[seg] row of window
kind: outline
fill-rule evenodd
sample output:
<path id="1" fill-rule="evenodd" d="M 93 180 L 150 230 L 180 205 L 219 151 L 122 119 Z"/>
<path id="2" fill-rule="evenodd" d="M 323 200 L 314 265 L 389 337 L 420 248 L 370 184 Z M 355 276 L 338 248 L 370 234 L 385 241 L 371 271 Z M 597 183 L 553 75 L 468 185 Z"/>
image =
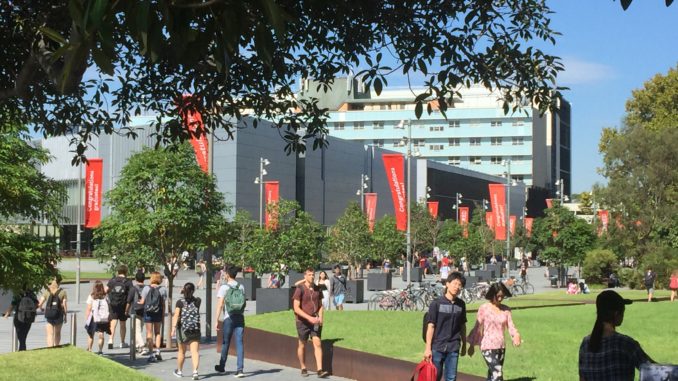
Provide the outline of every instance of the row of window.
<path id="1" fill-rule="evenodd" d="M 490 144 L 493 146 L 502 146 L 504 139 L 501 137 L 490 137 Z M 511 144 L 515 146 L 524 145 L 524 137 L 511 137 Z M 481 146 L 481 137 L 473 137 L 469 139 L 469 146 Z M 448 146 L 461 146 L 461 138 L 448 138 Z M 425 139 L 412 139 L 413 146 L 418 147 L 425 147 Z M 442 144 L 431 144 L 428 149 L 435 150 L 442 150 L 445 146 Z M 373 144 L 379 147 L 384 147 L 384 139 L 373 139 Z M 394 147 L 402 147 L 406 144 L 404 140 L 397 140 L 392 143 Z"/>
<path id="2" fill-rule="evenodd" d="M 468 160 L 470 164 L 479 165 L 483 164 L 483 161 L 488 161 L 488 157 L 474 156 L 469 156 L 469 160 Z M 490 156 L 489 159 L 490 164 L 499 165 L 503 165 L 504 161 L 504 157 L 498 156 Z M 447 159 L 448 164 L 458 166 L 461 164 L 461 157 L 457 156 L 448 156 Z M 512 157 L 512 164 L 519 164 L 524 160 L 520 157 Z"/>
<path id="3" fill-rule="evenodd" d="M 358 121 L 353 123 L 353 130 L 365 130 L 365 122 Z M 331 125 L 336 130 L 345 130 L 347 125 L 346 126 L 346 122 L 336 122 Z M 448 128 L 460 128 L 462 123 L 458 120 L 452 120 L 448 122 Z M 446 130 L 444 125 L 437 125 L 435 126 L 429 126 L 429 131 L 434 132 L 438 132 Z M 375 121 L 371 123 L 373 129 L 384 129 L 384 121 Z M 503 122 L 501 121 L 491 121 L 490 124 L 491 127 L 501 127 Z M 525 122 L 521 121 L 514 121 L 511 126 L 523 126 Z M 480 126 L 480 123 L 470 123 L 469 126 L 474 127 Z M 425 125 L 421 125 L 418 127 L 425 127 Z"/>

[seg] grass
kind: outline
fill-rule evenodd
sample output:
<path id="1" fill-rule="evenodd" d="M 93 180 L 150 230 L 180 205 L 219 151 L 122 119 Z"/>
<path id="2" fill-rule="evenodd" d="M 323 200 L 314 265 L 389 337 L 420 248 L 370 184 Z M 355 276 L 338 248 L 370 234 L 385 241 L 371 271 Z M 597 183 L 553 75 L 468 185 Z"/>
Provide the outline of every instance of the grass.
<path id="1" fill-rule="evenodd" d="M 103 280 L 111 278 L 111 273 L 105 272 L 82 272 L 81 270 L 80 277 L 82 279 L 99 279 Z M 60 271 L 63 278 L 63 281 L 67 282 L 71 281 L 75 281 L 76 275 L 76 271 Z"/>
<path id="2" fill-rule="evenodd" d="M 74 347 L 67 346 L 62 348 L 37 350 L 0 355 L 1 380 L 21 380 L 38 379 L 42 381 L 60 381 L 64 380 L 75 381 L 88 381 L 92 380 L 105 381 L 133 380 L 138 381 L 154 381 L 158 379 L 146 375 L 117 363 L 115 361 L 104 358 Z"/>
<path id="3" fill-rule="evenodd" d="M 590 294 L 584 294 L 570 295 L 566 293 L 565 289 L 557 289 L 559 290 L 549 291 L 532 295 L 522 295 L 515 299 L 540 300 L 566 301 L 595 302 L 597 295 L 604 289 L 592 290 Z M 641 301 L 647 299 L 647 292 L 643 290 L 614 289 L 625 298 Z M 655 290 L 654 297 L 670 297 L 670 291 L 666 290 Z"/>
<path id="4" fill-rule="evenodd" d="M 505 380 L 529 379 L 563 381 L 577 379 L 578 350 L 582 338 L 589 334 L 595 319 L 595 305 L 568 306 L 518 310 L 513 312 L 514 321 L 524 341 L 520 348 L 508 347 L 505 365 Z M 323 339 L 336 339 L 335 345 L 415 362 L 420 360 L 425 347 L 421 337 L 422 312 L 358 311 L 330 312 L 326 313 Z M 678 364 L 678 354 L 675 350 L 674 341 L 678 333 L 675 318 L 678 304 L 663 303 L 638 303 L 628 306 L 624 323 L 618 330 L 622 333 L 627 334 L 639 341 L 646 352 L 657 362 Z M 247 326 L 296 337 L 293 314 L 287 311 L 247 317 Z M 472 358 L 465 357 L 460 360 L 459 368 L 461 372 L 484 376 L 486 372 L 486 365 L 477 352 Z M 469 313 L 467 328 L 471 329 L 475 320 L 475 313 Z"/>

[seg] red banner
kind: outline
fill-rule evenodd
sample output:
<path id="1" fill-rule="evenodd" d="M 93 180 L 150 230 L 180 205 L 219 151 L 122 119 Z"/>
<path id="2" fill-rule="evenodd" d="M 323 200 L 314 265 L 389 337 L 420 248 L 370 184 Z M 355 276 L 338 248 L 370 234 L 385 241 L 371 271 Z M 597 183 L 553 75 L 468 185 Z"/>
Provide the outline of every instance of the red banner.
<path id="1" fill-rule="evenodd" d="M 534 221 L 534 218 L 530 217 L 525 217 L 524 221 L 525 227 L 527 233 L 527 237 L 531 237 L 533 221 Z"/>
<path id="2" fill-rule="evenodd" d="M 553 199 L 546 199 L 547 208 L 552 208 L 553 204 Z"/>
<path id="3" fill-rule="evenodd" d="M 505 184 L 489 184 L 489 190 L 494 224 L 495 228 L 495 239 L 500 240 L 506 240 L 506 205 Z"/>
<path id="4" fill-rule="evenodd" d="M 437 201 L 428 201 L 427 204 L 428 210 L 430 214 L 433 219 L 437 219 L 438 214 L 439 202 Z"/>
<path id="5" fill-rule="evenodd" d="M 493 213 L 491 212 L 486 212 L 486 217 L 485 215 L 486 221 L 486 223 L 489 228 L 494 231 L 494 224 Z"/>
<path id="6" fill-rule="evenodd" d="M 512 237 L 515 235 L 516 223 L 516 216 L 512 215 L 511 215 L 509 219 L 510 233 Z"/>
<path id="7" fill-rule="evenodd" d="M 265 225 L 267 229 L 275 229 L 277 226 L 276 216 L 274 211 L 269 211 L 269 206 L 276 204 L 279 200 L 279 181 L 264 181 L 265 191 L 265 203 L 266 207 L 265 220 Z"/>
<path id="8" fill-rule="evenodd" d="M 367 215 L 369 227 L 370 231 L 373 231 L 374 226 L 376 217 L 377 197 L 377 193 L 364 193 L 365 201 L 365 206 L 366 210 L 365 211 Z"/>
<path id="9" fill-rule="evenodd" d="M 186 110 L 182 116 L 187 129 L 191 132 L 191 143 L 196 155 L 196 159 L 198 164 L 204 172 L 208 172 L 208 155 L 209 151 L 207 138 L 204 133 L 199 137 L 195 136 L 196 131 L 200 130 L 204 132 L 202 118 L 199 112 L 190 110 Z M 192 95 L 184 95 L 183 98 L 185 102 Z"/>
<path id="10" fill-rule="evenodd" d="M 401 231 L 407 230 L 407 205 L 406 192 L 404 184 L 404 156 L 401 154 L 382 154 L 383 161 L 387 178 L 390 186 L 394 207 L 397 229 Z"/>
<path id="11" fill-rule="evenodd" d="M 86 197 L 85 206 L 85 228 L 95 228 L 99 226 L 101 219 L 101 205 L 103 190 L 102 177 L 103 179 L 103 160 L 100 158 L 92 158 L 87 161 L 85 172 L 85 193 Z"/>
<path id="12" fill-rule="evenodd" d="M 468 234 L 469 212 L 469 207 L 459 207 L 459 222 L 462 224 L 463 228 L 463 234 L 464 238 L 468 238 Z"/>
<path id="13" fill-rule="evenodd" d="M 602 233 L 607 231 L 609 222 L 609 211 L 607 210 L 598 210 L 598 217 L 600 220 L 600 224 L 598 228 L 598 235 L 600 236 Z"/>

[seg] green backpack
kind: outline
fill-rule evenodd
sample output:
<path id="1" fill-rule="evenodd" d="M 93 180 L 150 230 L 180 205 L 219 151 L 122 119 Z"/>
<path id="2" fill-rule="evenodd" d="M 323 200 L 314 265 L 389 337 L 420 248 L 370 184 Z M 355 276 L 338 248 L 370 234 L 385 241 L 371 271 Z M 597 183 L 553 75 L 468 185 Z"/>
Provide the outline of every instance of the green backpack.
<path id="1" fill-rule="evenodd" d="M 229 315 L 236 314 L 243 314 L 246 304 L 246 298 L 244 290 L 241 287 L 239 283 L 235 286 L 228 285 L 228 289 L 226 293 L 225 300 L 225 307 L 226 311 Z"/>

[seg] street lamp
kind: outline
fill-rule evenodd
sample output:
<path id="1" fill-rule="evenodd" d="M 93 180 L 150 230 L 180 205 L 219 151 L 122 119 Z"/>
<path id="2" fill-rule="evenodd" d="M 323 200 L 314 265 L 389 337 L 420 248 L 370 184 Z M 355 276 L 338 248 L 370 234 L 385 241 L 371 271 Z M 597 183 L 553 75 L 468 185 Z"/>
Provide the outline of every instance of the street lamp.
<path id="1" fill-rule="evenodd" d="M 456 222 L 459 223 L 459 209 L 461 201 L 461 199 L 463 196 L 462 194 L 457 192 L 455 195 L 455 205 L 453 205 L 453 209 L 457 210 L 456 211 Z"/>
<path id="2" fill-rule="evenodd" d="M 264 182 L 263 177 L 268 174 L 264 167 L 270 164 L 270 160 L 260 157 L 260 161 L 259 176 L 255 178 L 254 183 L 259 185 L 259 225 L 261 229 L 263 226 L 263 186 Z"/>
<path id="3" fill-rule="evenodd" d="M 368 184 L 367 181 L 369 181 L 369 177 L 365 174 L 361 174 L 361 185 L 359 189 L 357 190 L 356 195 L 360 196 L 361 209 L 364 213 L 364 190 L 368 188 Z"/>
<path id="4" fill-rule="evenodd" d="M 505 219 L 506 239 L 506 272 L 507 278 L 509 275 L 510 267 L 509 263 L 510 257 L 510 198 L 511 176 L 511 160 L 509 159 L 502 163 L 507 167 L 506 186 L 506 215 Z"/>
<path id="5" fill-rule="evenodd" d="M 558 186 L 558 190 L 556 191 L 556 195 L 559 195 L 560 199 L 560 203 L 561 207 L 563 205 L 564 201 L 569 201 L 568 197 L 564 195 L 564 181 L 561 177 L 561 179 L 558 179 L 554 184 Z"/>
<path id="6" fill-rule="evenodd" d="M 411 230 L 411 207 L 410 203 L 411 197 L 411 160 L 412 156 L 419 156 L 419 152 L 413 153 L 412 151 L 411 120 L 408 119 L 406 123 L 404 119 L 395 127 L 398 129 L 404 129 L 407 125 L 407 136 L 402 139 L 406 141 L 407 147 L 406 155 L 407 161 L 407 185 L 406 189 L 407 215 L 406 244 L 407 249 L 406 254 L 407 285 L 411 286 L 411 277 L 412 263 L 411 259 L 412 253 Z"/>

